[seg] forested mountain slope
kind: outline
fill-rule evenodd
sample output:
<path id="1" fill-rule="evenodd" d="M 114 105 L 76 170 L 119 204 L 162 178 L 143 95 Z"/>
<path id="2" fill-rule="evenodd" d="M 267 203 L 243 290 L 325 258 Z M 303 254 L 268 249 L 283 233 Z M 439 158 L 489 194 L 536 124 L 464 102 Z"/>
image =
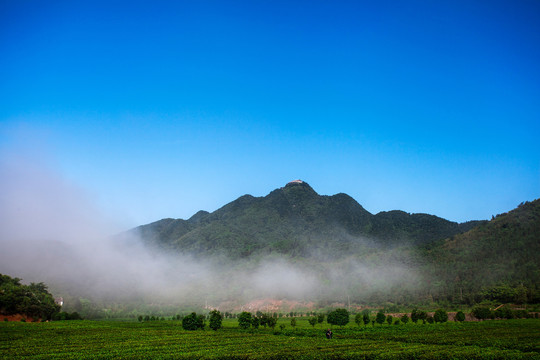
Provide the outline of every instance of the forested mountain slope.
<path id="1" fill-rule="evenodd" d="M 164 219 L 135 229 L 145 241 L 163 248 L 199 255 L 209 255 L 224 253 L 233 258 L 243 258 L 258 254 L 277 253 L 295 257 L 309 258 L 314 255 L 329 257 L 338 257 L 344 254 L 361 253 L 368 247 L 388 247 L 427 244 L 467 231 L 481 222 L 472 222 L 460 224 L 427 214 L 411 214 L 401 211 L 382 212 L 375 215 L 370 213 L 351 197 L 342 193 L 331 196 L 320 196 L 306 182 L 294 181 L 264 197 L 243 196 L 212 213 L 200 211 L 188 220 L 176 219 Z"/>
<path id="2" fill-rule="evenodd" d="M 540 295 L 540 199 L 524 203 L 508 213 L 498 215 L 490 221 L 462 234 L 458 234 L 440 242 L 434 244 L 424 254 L 437 282 L 433 289 L 436 294 L 458 299 L 478 293 L 478 289 L 484 289 L 484 296 L 488 298 L 497 299 L 502 302 L 519 302 L 519 296 L 517 292 L 521 291 L 521 301 L 524 303 L 523 296 L 527 296 L 530 300 Z M 533 301 L 539 302 L 540 298 Z"/>

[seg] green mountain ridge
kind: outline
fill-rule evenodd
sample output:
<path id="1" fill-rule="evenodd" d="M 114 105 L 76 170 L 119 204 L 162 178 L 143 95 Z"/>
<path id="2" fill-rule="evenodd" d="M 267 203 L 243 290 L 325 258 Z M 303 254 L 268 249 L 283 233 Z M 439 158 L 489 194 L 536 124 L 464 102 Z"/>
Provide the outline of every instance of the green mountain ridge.
<path id="1" fill-rule="evenodd" d="M 211 255 L 224 252 L 228 256 L 234 258 L 243 258 L 258 254 L 277 253 L 297 257 L 309 258 L 313 254 L 322 252 L 339 256 L 343 254 L 356 253 L 368 245 L 381 247 L 428 244 L 469 230 L 484 221 L 474 221 L 460 224 L 427 214 L 411 214 L 396 210 L 373 215 L 347 194 L 341 193 L 331 196 L 319 195 L 305 182 L 291 182 L 284 187 L 274 190 L 264 197 L 242 196 L 211 213 L 200 211 L 187 220 L 177 219 L 164 219 L 135 229 L 147 243 L 171 250 L 198 255 Z"/>
<path id="2" fill-rule="evenodd" d="M 345 290 L 357 302 L 379 303 L 390 301 L 395 303 L 426 302 L 475 303 L 482 300 L 526 302 L 540 302 L 540 200 L 525 203 L 513 210 L 487 221 L 452 222 L 430 214 L 412 214 L 397 210 L 382 212 L 373 215 L 347 194 L 319 195 L 306 182 L 294 181 L 261 197 L 245 195 L 211 213 L 200 211 L 187 220 L 177 219 L 164 219 L 132 230 L 140 235 L 144 242 L 165 250 L 200 257 L 224 256 L 232 260 L 241 260 L 254 270 L 259 259 L 283 256 L 320 278 L 326 285 L 322 292 L 329 301 L 343 295 Z M 331 273 L 340 275 L 327 277 Z"/>

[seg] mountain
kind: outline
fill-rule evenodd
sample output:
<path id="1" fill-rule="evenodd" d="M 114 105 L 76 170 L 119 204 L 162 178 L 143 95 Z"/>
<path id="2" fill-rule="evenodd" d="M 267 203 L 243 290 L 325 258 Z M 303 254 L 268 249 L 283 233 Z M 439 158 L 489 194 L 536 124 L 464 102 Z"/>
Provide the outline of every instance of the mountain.
<path id="1" fill-rule="evenodd" d="M 523 203 L 513 210 L 496 216 L 491 221 L 481 224 L 467 232 L 450 237 L 444 240 L 431 244 L 424 254 L 428 267 L 437 283 L 435 291 L 455 300 L 468 296 L 478 295 L 478 289 L 484 289 L 482 296 L 503 302 L 519 302 L 520 297 L 536 303 L 540 302 L 540 198 L 534 201 Z M 475 299 L 464 299 L 471 303 Z"/>
<path id="2" fill-rule="evenodd" d="M 211 213 L 200 211 L 187 220 L 179 219 L 165 219 L 134 229 L 146 242 L 164 249 L 204 256 L 224 253 L 231 258 L 242 258 L 271 253 L 285 254 L 292 257 L 307 258 L 314 256 L 333 258 L 353 253 L 364 253 L 370 249 L 388 248 L 407 245 L 426 245 L 467 231 L 485 222 L 474 221 L 460 224 L 427 214 L 411 214 L 401 211 L 381 212 L 375 215 L 371 214 L 350 196 L 342 193 L 331 196 L 320 196 L 305 182 L 297 179 L 263 197 L 256 197 L 245 195 Z"/>

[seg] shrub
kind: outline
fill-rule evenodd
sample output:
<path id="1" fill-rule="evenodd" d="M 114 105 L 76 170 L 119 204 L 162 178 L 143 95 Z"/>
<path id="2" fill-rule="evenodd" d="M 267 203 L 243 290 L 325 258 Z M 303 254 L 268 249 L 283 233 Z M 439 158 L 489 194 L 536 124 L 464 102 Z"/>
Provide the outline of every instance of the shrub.
<path id="1" fill-rule="evenodd" d="M 419 310 L 415 308 L 412 312 L 411 315 L 411 320 L 415 323 L 417 323 L 418 320 L 423 320 L 424 324 L 427 317 L 427 313 L 424 311 Z"/>
<path id="2" fill-rule="evenodd" d="M 222 326 L 223 315 L 217 310 L 214 310 L 210 312 L 209 325 L 210 328 L 215 331 L 221 328 Z"/>
<path id="3" fill-rule="evenodd" d="M 189 315 L 183 318 L 182 323 L 182 327 L 186 330 L 191 330 L 204 329 L 205 324 L 205 320 L 204 315 L 198 315 L 194 312 Z"/>
<path id="4" fill-rule="evenodd" d="M 404 322 L 402 323 L 407 324 L 409 320 L 409 318 L 407 314 L 404 314 L 401 318 L 401 322 Z"/>
<path id="5" fill-rule="evenodd" d="M 456 314 L 456 318 L 455 316 L 456 321 L 462 322 L 465 321 L 465 315 L 462 311 L 458 311 Z"/>
<path id="6" fill-rule="evenodd" d="M 327 317 L 327 321 L 329 324 L 343 326 L 347 325 L 349 322 L 349 313 L 346 309 L 340 308 L 337 309 L 329 313 Z"/>
<path id="7" fill-rule="evenodd" d="M 296 318 L 294 317 L 292 317 L 290 323 L 291 327 L 295 328 L 297 324 Z"/>
<path id="8" fill-rule="evenodd" d="M 259 317 L 255 316 L 252 316 L 251 320 L 251 324 L 254 329 L 258 329 L 259 325 L 260 325 L 260 321 Z"/>
<path id="9" fill-rule="evenodd" d="M 360 313 L 359 313 L 355 315 L 355 322 L 359 327 L 363 322 L 363 315 Z"/>
<path id="10" fill-rule="evenodd" d="M 252 318 L 251 313 L 243 311 L 240 315 L 239 314 L 238 321 L 239 327 L 243 329 L 247 329 L 251 326 L 252 322 Z"/>
<path id="11" fill-rule="evenodd" d="M 490 309 L 486 307 L 475 307 L 472 311 L 472 315 L 476 318 L 480 320 L 484 320 L 490 318 L 492 313 Z"/>
<path id="12" fill-rule="evenodd" d="M 382 310 L 377 313 L 375 321 L 379 324 L 382 325 L 384 322 L 386 318 Z"/>
<path id="13" fill-rule="evenodd" d="M 433 317 L 435 322 L 439 323 L 443 323 L 447 321 L 448 321 L 448 315 L 446 311 L 442 309 L 437 309 L 435 312 Z"/>

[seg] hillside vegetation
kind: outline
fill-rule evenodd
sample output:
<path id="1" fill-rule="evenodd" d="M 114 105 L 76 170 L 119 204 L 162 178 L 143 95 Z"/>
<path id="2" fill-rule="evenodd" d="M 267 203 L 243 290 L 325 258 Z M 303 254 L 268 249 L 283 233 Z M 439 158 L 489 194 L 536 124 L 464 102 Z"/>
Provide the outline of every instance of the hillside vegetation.
<path id="1" fill-rule="evenodd" d="M 357 303 L 380 304 L 386 302 L 401 304 L 414 303 L 439 303 L 472 304 L 485 300 L 506 303 L 540 303 L 540 200 L 522 204 L 516 209 L 487 221 L 472 221 L 460 224 L 427 214 L 411 214 L 401 211 L 388 211 L 372 215 L 347 194 L 320 196 L 305 182 L 295 181 L 262 197 L 243 196 L 211 213 L 200 211 L 188 220 L 176 219 L 165 219 L 133 229 L 146 243 L 171 252 L 193 255 L 200 258 L 224 255 L 232 261 L 249 264 L 269 256 L 284 256 L 307 269 L 321 280 L 319 296 L 327 301 L 353 301 Z"/>
<path id="2" fill-rule="evenodd" d="M 342 193 L 331 196 L 319 196 L 306 182 L 288 184 L 283 188 L 277 189 L 264 197 L 243 196 L 212 213 L 200 211 L 188 220 L 176 219 L 165 219 L 140 227 L 136 229 L 147 242 L 164 248 L 205 256 L 225 253 L 232 258 L 243 258 L 259 254 L 277 253 L 295 257 L 309 258 L 315 255 L 334 258 L 349 254 L 363 253 L 367 247 L 387 247 L 428 244 L 467 231 L 481 222 L 471 222 L 460 224 L 427 214 L 411 214 L 401 211 L 383 212 L 373 215 L 366 210 L 351 197 Z"/>
<path id="3" fill-rule="evenodd" d="M 42 283 L 32 283 L 28 285 L 21 284 L 20 279 L 0 274 L 0 315 L 23 315 L 33 319 L 44 319 L 49 320 L 56 313 L 60 310 L 60 306 L 55 303 L 54 299 L 47 289 L 46 285 Z"/>

